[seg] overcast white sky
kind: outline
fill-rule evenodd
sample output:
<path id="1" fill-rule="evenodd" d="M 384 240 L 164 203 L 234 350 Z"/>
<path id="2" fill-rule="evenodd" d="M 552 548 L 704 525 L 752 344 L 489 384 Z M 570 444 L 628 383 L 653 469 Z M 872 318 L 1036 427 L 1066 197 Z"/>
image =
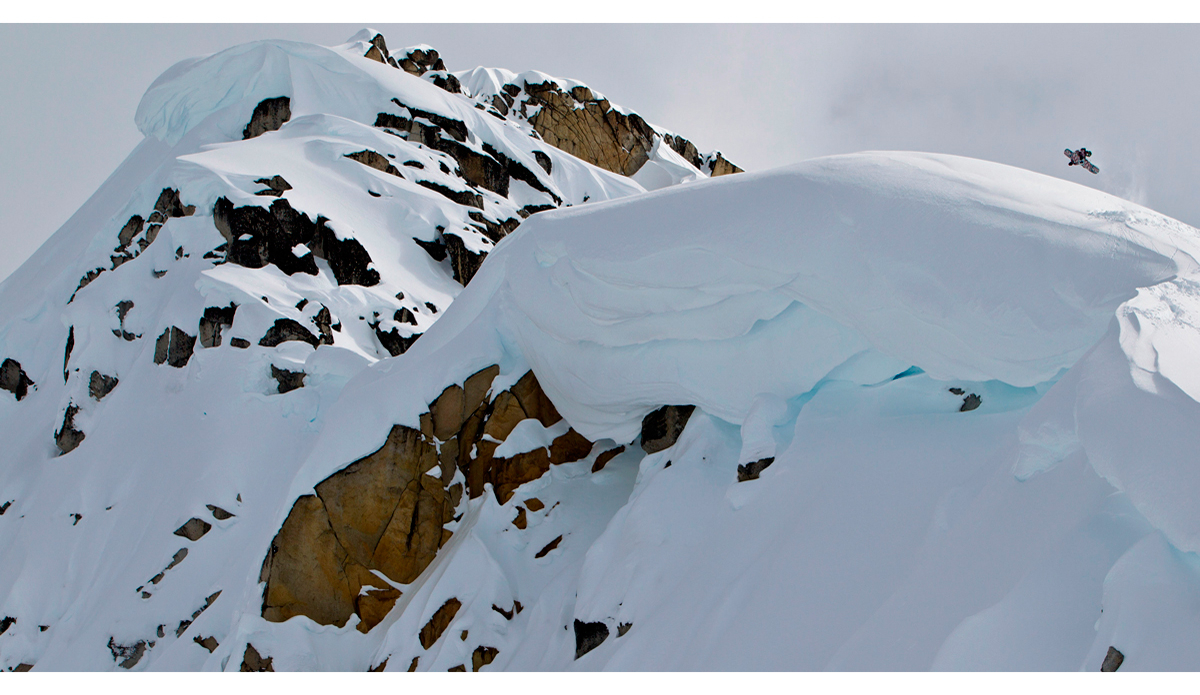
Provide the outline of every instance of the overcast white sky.
<path id="1" fill-rule="evenodd" d="M 718 149 L 746 170 L 760 170 L 823 155 L 875 149 L 923 150 L 989 159 L 1085 183 L 1200 226 L 1200 195 L 1196 195 L 1200 142 L 1194 135 L 1200 104 L 1200 25 L 796 25 L 557 25 L 371 24 L 393 49 L 424 42 L 438 49 L 451 71 L 483 65 L 538 71 L 582 80 L 617 103 L 693 140 L 701 150 Z M 330 45 L 341 43 L 366 23 L 285 25 L 0 25 L 0 249 L 0 280 L 17 267 L 87 199 L 141 139 L 132 121 L 139 99 L 151 82 L 175 62 L 253 40 L 280 38 Z M 1097 177 L 1067 166 L 1063 148 L 1089 147 L 1101 172 Z"/>

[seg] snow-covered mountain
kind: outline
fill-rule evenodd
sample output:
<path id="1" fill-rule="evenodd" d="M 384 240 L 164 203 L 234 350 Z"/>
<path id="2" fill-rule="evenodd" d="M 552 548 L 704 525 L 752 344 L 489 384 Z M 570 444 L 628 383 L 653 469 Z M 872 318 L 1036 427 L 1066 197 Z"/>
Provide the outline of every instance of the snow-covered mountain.
<path id="1" fill-rule="evenodd" d="M 428 46 L 393 53 L 368 30 L 338 48 L 263 41 L 174 66 L 149 89 L 137 113 L 146 140 L 68 223 L 0 291 L 0 437 L 0 666 L 35 670 L 1076 670 L 1168 670 L 1200 667 L 1200 474 L 1194 462 L 1200 428 L 1200 232 L 1150 210 L 1076 184 L 994 163 L 942 155 L 879 152 L 823 158 L 768 172 L 709 179 L 737 168 L 570 80 L 481 68 L 451 74 Z"/>

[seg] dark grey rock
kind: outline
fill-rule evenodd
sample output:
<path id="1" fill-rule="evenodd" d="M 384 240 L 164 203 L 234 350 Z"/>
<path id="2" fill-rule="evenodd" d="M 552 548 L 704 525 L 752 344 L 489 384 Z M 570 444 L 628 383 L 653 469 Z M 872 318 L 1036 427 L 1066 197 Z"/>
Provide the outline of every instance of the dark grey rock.
<path id="1" fill-rule="evenodd" d="M 306 374 L 304 371 L 292 371 L 279 368 L 271 364 L 271 371 L 272 377 L 278 382 L 278 393 L 282 394 L 303 387 Z"/>
<path id="2" fill-rule="evenodd" d="M 73 324 L 69 329 L 69 331 L 65 347 L 63 374 L 64 378 L 64 383 L 68 382 L 69 372 L 69 362 L 74 346 L 74 337 Z"/>
<path id="3" fill-rule="evenodd" d="M 618 626 L 617 638 L 625 635 L 632 627 L 632 623 L 621 623 Z"/>
<path id="4" fill-rule="evenodd" d="M 104 375 L 95 370 L 90 374 L 89 385 L 89 395 L 95 400 L 100 401 L 114 389 L 119 382 L 119 378 Z"/>
<path id="5" fill-rule="evenodd" d="M 259 342 L 259 346 L 274 347 L 284 342 L 291 341 L 298 341 L 307 343 L 316 348 L 320 343 L 319 339 L 301 324 L 293 319 L 283 318 L 276 320 L 273 325 Z"/>
<path id="6" fill-rule="evenodd" d="M 167 363 L 170 367 L 181 368 L 186 366 L 193 352 L 196 338 L 175 326 L 170 326 L 156 340 L 154 363 L 159 364 Z"/>
<path id="7" fill-rule="evenodd" d="M 110 638 L 108 645 L 114 659 L 122 669 L 132 669 L 140 660 L 147 650 L 148 644 L 145 640 L 140 640 L 133 644 L 129 645 L 123 645 L 115 643 L 115 638 Z"/>
<path id="8" fill-rule="evenodd" d="M 663 450 L 673 445 L 683 430 L 694 409 L 694 405 L 666 405 L 652 412 L 643 419 L 641 433 L 641 447 L 648 454 Z"/>
<path id="9" fill-rule="evenodd" d="M 476 253 L 467 249 L 462 239 L 454 234 L 445 234 L 443 237 L 447 253 L 450 259 L 454 279 L 465 287 L 478 271 L 487 255 L 486 253 Z"/>
<path id="10" fill-rule="evenodd" d="M 290 98 L 285 96 L 262 100 L 255 108 L 250 120 L 243 132 L 243 140 L 257 137 L 266 132 L 277 130 L 291 118 L 290 106 Z"/>
<path id="11" fill-rule="evenodd" d="M 737 481 L 741 482 L 758 479 L 761 471 L 770 466 L 774 462 L 774 457 L 768 457 L 743 465 L 739 465 L 737 469 Z"/>
<path id="12" fill-rule="evenodd" d="M 188 540 L 195 541 L 204 536 L 211 528 L 211 524 L 199 518 L 193 517 L 180 527 L 173 532 L 175 535 L 187 538 Z"/>
<path id="13" fill-rule="evenodd" d="M 981 404 L 981 398 L 978 394 L 971 393 L 966 396 L 960 409 L 960 412 L 967 412 L 978 408 Z"/>
<path id="14" fill-rule="evenodd" d="M 254 182 L 268 187 L 266 189 L 256 192 L 256 195 L 261 195 L 277 197 L 281 196 L 286 191 L 293 188 L 281 175 L 276 175 L 270 178 L 264 178 L 256 179 Z"/>
<path id="15" fill-rule="evenodd" d="M 0 365 L 0 388 L 12 392 L 18 401 L 26 397 L 29 387 L 35 385 L 22 368 L 19 362 L 7 357 Z"/>
<path id="16" fill-rule="evenodd" d="M 604 642 L 609 635 L 608 627 L 602 622 L 585 623 L 575 618 L 574 623 L 574 629 L 576 641 L 576 650 L 575 659 L 578 659 Z"/>
<path id="17" fill-rule="evenodd" d="M 219 507 L 209 504 L 206 506 L 217 520 L 224 520 L 235 517 L 235 515 Z"/>
<path id="18" fill-rule="evenodd" d="M 242 338 L 236 337 L 231 339 L 230 343 L 232 347 L 243 349 L 250 347 L 250 342 Z"/>
<path id="19" fill-rule="evenodd" d="M 66 454 L 78 447 L 81 442 L 85 439 L 86 435 L 81 431 L 75 428 L 74 423 L 74 418 L 80 409 L 71 402 L 65 411 L 63 424 L 60 430 L 55 433 L 55 441 L 62 454 Z"/>
<path id="20" fill-rule="evenodd" d="M 199 323 L 198 332 L 198 337 L 202 347 L 207 348 L 220 347 L 222 340 L 222 327 L 231 327 L 236 313 L 237 305 L 231 302 L 228 307 L 206 307 Z"/>
<path id="21" fill-rule="evenodd" d="M 1124 655 L 1114 647 L 1110 646 L 1101 667 L 1101 672 L 1114 672 L 1118 670 L 1122 664 L 1124 659 Z"/>

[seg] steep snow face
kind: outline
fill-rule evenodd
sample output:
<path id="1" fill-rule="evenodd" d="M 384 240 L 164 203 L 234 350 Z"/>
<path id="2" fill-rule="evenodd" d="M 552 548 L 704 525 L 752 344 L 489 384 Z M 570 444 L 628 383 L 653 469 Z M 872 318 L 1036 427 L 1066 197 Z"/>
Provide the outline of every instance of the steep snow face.
<path id="1" fill-rule="evenodd" d="M 257 42 L 175 65 L 150 87 L 137 110 L 137 125 L 147 137 L 83 208 L 0 288 L 0 438 L 6 445 L 0 464 L 0 616 L 0 667 L 34 664 L 40 669 L 199 669 L 231 629 L 244 590 L 254 591 L 264 551 L 288 506 L 287 489 L 348 378 L 375 361 L 402 353 L 440 318 L 503 237 L 536 212 L 643 193 L 637 181 L 586 162 L 545 143 L 527 122 L 485 110 L 478 100 L 453 89 L 444 70 L 426 66 L 437 53 L 426 47 L 409 48 L 397 62 L 373 31 L 338 47 L 278 41 Z"/>
<path id="2" fill-rule="evenodd" d="M 291 499 L 378 446 L 393 423 L 415 427 L 441 389 L 490 364 L 499 364 L 495 393 L 531 368 L 570 426 L 597 443 L 588 457 L 523 485 L 503 504 L 490 494 L 471 500 L 448 545 L 365 639 L 295 618 L 280 626 L 244 617 L 229 655 L 253 642 L 292 667 L 309 667 L 339 644 L 361 644 L 346 668 L 468 669 L 477 653 L 494 669 L 941 669 L 1098 670 L 1112 646 L 1124 654 L 1124 669 L 1196 669 L 1195 624 L 1200 562 L 1193 556 L 1196 482 L 1185 452 L 1194 450 L 1197 413 L 1184 351 L 1192 344 L 1199 234 L 1190 227 L 1104 193 L 1005 166 L 938 154 L 866 153 L 815 160 L 781 170 L 689 185 L 622 201 L 541 215 L 504 240 L 448 313 L 404 357 L 376 364 L 352 379 L 292 487 Z M 663 404 L 697 405 L 678 441 L 647 456 L 638 447 L 644 415 Z M 448 604 L 457 608 L 431 644 L 419 635 Z M 620 444 L 627 446 L 615 459 L 600 456 Z"/>

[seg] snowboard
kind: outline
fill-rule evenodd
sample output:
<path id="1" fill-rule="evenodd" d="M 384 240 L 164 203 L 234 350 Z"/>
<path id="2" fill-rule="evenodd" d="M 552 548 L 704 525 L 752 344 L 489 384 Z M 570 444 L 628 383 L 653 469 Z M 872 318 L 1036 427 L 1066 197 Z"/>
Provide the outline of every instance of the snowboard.
<path id="1" fill-rule="evenodd" d="M 1097 167 L 1085 158 L 1083 158 L 1077 164 L 1094 174 L 1098 174 L 1099 168 Z M 1064 153 L 1068 158 L 1072 158 L 1074 153 L 1069 149 L 1065 149 Z"/>

